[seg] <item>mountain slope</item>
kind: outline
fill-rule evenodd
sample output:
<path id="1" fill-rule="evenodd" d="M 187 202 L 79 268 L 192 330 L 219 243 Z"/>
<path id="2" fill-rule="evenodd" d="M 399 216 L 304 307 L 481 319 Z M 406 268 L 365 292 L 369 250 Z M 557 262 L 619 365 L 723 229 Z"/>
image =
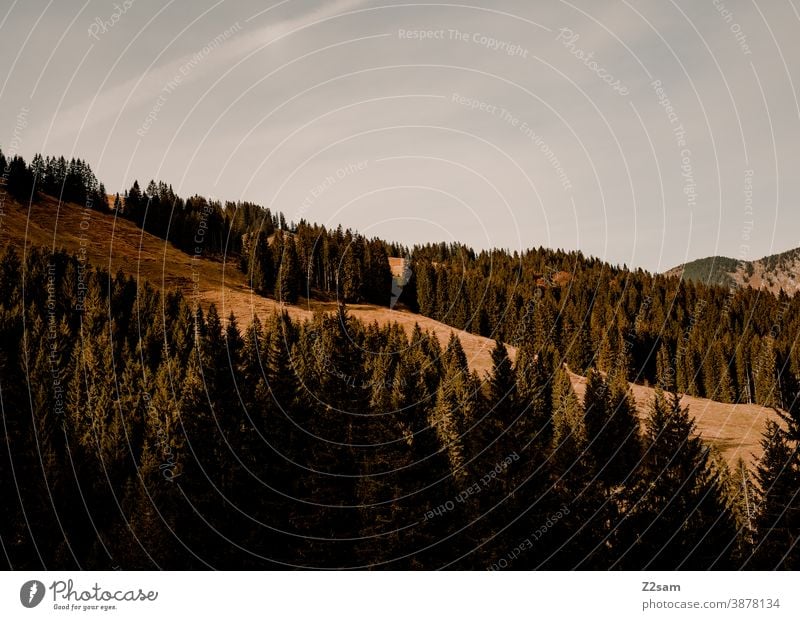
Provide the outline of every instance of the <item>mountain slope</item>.
<path id="1" fill-rule="evenodd" d="M 59 210 L 57 200 L 45 196 L 29 208 L 10 201 L 0 223 L 3 244 L 10 242 L 19 247 L 32 245 L 65 250 L 79 255 L 84 252 L 88 262 L 114 274 L 119 270 L 145 280 L 158 287 L 179 289 L 187 298 L 204 306 L 214 303 L 224 318 L 232 311 L 241 322 L 247 323 L 254 314 L 262 315 L 280 309 L 280 303 L 252 292 L 246 277 L 239 269 L 237 258 L 220 259 L 203 255 L 195 256 L 185 253 L 164 240 L 143 231 L 130 221 L 104 212 L 84 209 L 74 204 L 63 204 Z M 369 304 L 348 304 L 348 312 L 365 323 L 394 321 L 410 331 L 417 322 L 422 329 L 434 331 L 445 346 L 452 331 L 458 332 L 472 368 L 482 373 L 491 367 L 491 340 L 467 332 L 463 332 L 429 318 L 408 312 Z M 310 319 L 315 311 L 334 311 L 337 305 L 335 301 L 302 298 L 295 304 L 284 307 L 293 319 Z"/>
<path id="2" fill-rule="evenodd" d="M 224 318 L 232 311 L 243 326 L 255 315 L 262 316 L 279 308 L 279 302 L 252 292 L 235 259 L 223 260 L 212 257 L 189 255 L 161 239 L 143 231 L 127 220 L 114 217 L 111 213 L 88 210 L 72 204 L 64 204 L 59 208 L 57 201 L 46 196 L 29 208 L 14 202 L 7 202 L 5 211 L 0 217 L 0 234 L 3 246 L 10 243 L 22 249 L 33 245 L 65 250 L 85 257 L 88 262 L 115 274 L 119 270 L 145 280 L 159 288 L 178 288 L 191 300 L 195 300 L 204 306 L 214 302 Z M 749 463 L 761 454 L 760 440 L 766 421 L 777 416 L 769 409 L 755 405 L 731 405 L 700 398 L 685 396 L 683 400 L 695 417 L 700 435 L 718 448 L 729 463 L 735 463 L 739 456 Z M 366 323 L 397 323 L 410 332 L 415 324 L 436 334 L 444 346 L 454 330 L 460 338 L 471 367 L 482 376 L 491 369 L 492 340 L 468 332 L 460 331 L 432 319 L 406 311 L 366 304 L 352 304 L 347 307 L 352 316 Z M 311 317 L 314 311 L 334 311 L 337 302 L 302 298 L 298 304 L 284 307 L 293 318 L 303 320 Z M 632 385 L 641 417 L 646 414 L 654 390 L 644 386 Z M 585 389 L 585 378 L 571 373 L 573 386 L 581 398 Z M 398 277 L 404 264 L 398 258 L 392 265 Z M 516 358 L 515 347 L 509 347 L 510 358 Z"/>
<path id="3" fill-rule="evenodd" d="M 790 295 L 794 295 L 798 288 L 797 276 L 800 272 L 800 248 L 769 256 L 753 261 L 746 261 L 717 256 L 700 259 L 675 267 L 665 272 L 666 276 L 682 277 L 687 280 L 709 284 L 716 284 L 728 287 L 737 287 L 748 286 L 755 289 L 761 289 L 777 294 L 782 290 Z"/>

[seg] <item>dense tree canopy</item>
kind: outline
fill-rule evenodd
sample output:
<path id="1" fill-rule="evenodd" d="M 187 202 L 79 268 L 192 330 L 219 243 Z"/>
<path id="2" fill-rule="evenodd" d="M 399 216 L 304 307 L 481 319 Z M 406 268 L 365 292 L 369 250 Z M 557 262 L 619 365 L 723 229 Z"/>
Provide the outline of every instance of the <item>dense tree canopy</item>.
<path id="1" fill-rule="evenodd" d="M 252 203 L 221 203 L 198 196 L 182 199 L 165 183 L 134 184 L 109 206 L 104 189 L 84 161 L 36 156 L 31 163 L 0 153 L 0 191 L 23 203 L 45 195 L 113 212 L 191 254 L 234 257 L 255 292 L 291 305 L 314 295 L 340 302 L 339 311 L 297 323 L 284 313 L 254 317 L 247 326 L 211 307 L 193 307 L 179 293 L 95 269 L 64 253 L 27 248 L 23 260 L 9 244 L 0 260 L 0 387 L 4 416 L 0 484 L 0 543 L 12 568 L 223 568 L 312 567 L 629 569 L 798 568 L 800 465 L 800 353 L 794 342 L 800 330 L 800 299 L 730 286 L 710 286 L 612 266 L 572 251 L 476 251 L 458 244 L 432 244 L 409 249 L 353 232 L 286 218 Z M 778 409 L 784 423 L 766 428 L 763 457 L 751 473 L 742 465 L 733 472 L 699 440 L 680 393 L 729 402 L 756 402 Z M 409 256 L 412 275 L 397 306 L 495 340 L 490 373 L 475 374 L 455 333 L 443 344 L 432 332 L 356 321 L 345 304 L 390 304 L 392 285 L 389 258 Z M 658 387 L 641 429 L 629 380 Z M 586 395 L 577 397 L 569 373 L 586 374 Z"/>
<path id="2" fill-rule="evenodd" d="M 611 373 L 590 370 L 586 398 L 578 399 L 569 382 L 565 359 L 546 340 L 539 348 L 527 337 L 514 364 L 502 344 L 496 343 L 491 372 L 483 378 L 470 371 L 458 337 L 441 347 L 433 333 L 357 322 L 345 309 L 298 324 L 284 313 L 262 316 L 243 327 L 232 314 L 223 320 L 214 307 L 190 307 L 183 296 L 96 270 L 85 273 L 86 290 L 77 288 L 78 260 L 30 248 L 23 263 L 12 247 L 0 258 L 0 356 L 5 448 L 0 463 L 0 535 L 8 565 L 15 568 L 256 568 L 288 566 L 430 568 L 652 568 L 797 567 L 798 435 L 793 417 L 784 427 L 770 426 L 744 520 L 726 469 L 693 434 L 693 422 L 677 396 L 657 393 L 642 434 L 634 422 L 624 368 Z"/>

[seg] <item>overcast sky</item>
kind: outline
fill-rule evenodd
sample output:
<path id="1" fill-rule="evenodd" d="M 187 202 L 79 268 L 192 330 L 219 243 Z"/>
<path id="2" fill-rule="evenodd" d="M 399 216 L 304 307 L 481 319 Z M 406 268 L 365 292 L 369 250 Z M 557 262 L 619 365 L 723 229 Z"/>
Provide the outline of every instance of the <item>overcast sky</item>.
<path id="1" fill-rule="evenodd" d="M 37 151 L 87 159 L 111 193 L 152 178 L 170 182 L 181 196 L 197 193 L 225 200 L 250 200 L 285 212 L 288 218 L 346 226 L 403 243 L 457 239 L 478 247 L 526 248 L 539 245 L 579 250 L 606 260 L 661 271 L 690 259 L 717 254 L 750 259 L 800 246 L 800 110 L 796 89 L 800 82 L 800 0 L 554 1 L 393 2 L 385 0 L 284 1 L 142 0 L 91 1 L 15 0 L 0 7 L 0 146 L 29 158 Z"/>

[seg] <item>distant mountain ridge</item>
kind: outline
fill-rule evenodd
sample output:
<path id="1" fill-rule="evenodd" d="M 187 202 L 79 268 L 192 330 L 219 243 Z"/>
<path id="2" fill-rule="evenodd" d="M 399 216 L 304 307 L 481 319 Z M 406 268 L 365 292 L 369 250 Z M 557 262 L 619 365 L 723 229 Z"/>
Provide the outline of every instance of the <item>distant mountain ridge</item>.
<path id="1" fill-rule="evenodd" d="M 719 256 L 709 257 L 692 261 L 663 272 L 667 276 L 681 277 L 686 280 L 724 286 L 746 286 L 756 289 L 762 289 L 777 295 L 781 290 L 792 297 L 800 287 L 800 247 L 791 250 L 752 261 L 748 261 Z"/>

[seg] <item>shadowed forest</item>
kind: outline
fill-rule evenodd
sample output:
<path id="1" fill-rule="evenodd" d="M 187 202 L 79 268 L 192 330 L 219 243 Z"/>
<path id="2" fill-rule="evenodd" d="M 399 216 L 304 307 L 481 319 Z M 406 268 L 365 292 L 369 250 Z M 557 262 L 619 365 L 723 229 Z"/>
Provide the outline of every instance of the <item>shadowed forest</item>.
<path id="1" fill-rule="evenodd" d="M 575 252 L 535 249 L 522 254 L 499 250 L 478 252 L 458 244 L 405 247 L 345 230 L 292 222 L 257 205 L 177 198 L 167 184 L 152 182 L 106 200 L 105 190 L 85 163 L 38 156 L 30 163 L 0 155 L 3 195 L 24 204 L 46 195 L 119 216 L 191 253 L 225 257 L 248 275 L 253 291 L 289 306 L 314 296 L 339 302 L 338 310 L 298 322 L 283 310 L 261 316 L 220 316 L 215 306 L 198 307 L 177 290 L 160 290 L 125 273 L 110 274 L 64 251 L 6 243 L 0 262 L 0 389 L 4 437 L 0 470 L 0 540 L 8 568 L 178 569 L 351 568 L 436 569 L 797 569 L 800 520 L 799 300 L 742 287 L 708 286 L 603 263 Z M 691 411 L 681 405 L 680 394 L 773 407 L 780 422 L 767 424 L 759 462 L 731 466 L 696 436 Z M 391 256 L 406 258 L 413 274 L 399 298 L 405 309 L 496 341 L 490 373 L 474 372 L 455 332 L 444 346 L 430 331 L 359 322 L 346 311 L 350 303 L 389 304 L 392 287 Z M 657 387 L 644 424 L 639 424 L 629 382 Z M 583 399 L 572 390 L 568 370 L 588 377 Z M 513 362 L 505 344 L 518 349 Z"/>

